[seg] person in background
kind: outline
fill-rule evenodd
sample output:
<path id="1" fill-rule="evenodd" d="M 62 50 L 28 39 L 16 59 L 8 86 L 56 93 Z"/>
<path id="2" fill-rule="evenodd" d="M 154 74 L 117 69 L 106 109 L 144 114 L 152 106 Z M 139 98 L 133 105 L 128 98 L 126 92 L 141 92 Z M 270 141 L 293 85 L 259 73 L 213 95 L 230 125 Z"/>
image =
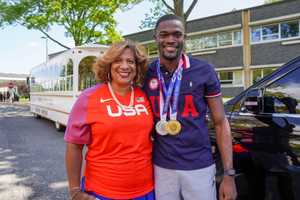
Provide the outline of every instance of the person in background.
<path id="1" fill-rule="evenodd" d="M 15 98 L 15 89 L 13 88 L 9 88 L 8 91 L 8 97 L 9 103 L 13 103 Z"/>
<path id="2" fill-rule="evenodd" d="M 153 160 L 154 158 L 155 190 L 156 199 L 161 200 L 216 200 L 216 195 L 215 174 L 216 170 L 213 158 L 208 130 L 205 120 L 208 105 L 214 123 L 218 148 L 220 152 L 224 169 L 224 175 L 219 190 L 219 200 L 231 200 L 236 198 L 236 191 L 234 179 L 235 172 L 233 168 L 232 157 L 232 142 L 229 124 L 225 116 L 222 100 L 220 87 L 220 83 L 212 65 L 204 61 L 186 55 L 183 50 L 185 37 L 185 29 L 181 18 L 175 15 L 164 15 L 156 22 L 154 37 L 158 46 L 159 52 L 159 58 L 152 62 L 147 73 L 144 88 L 151 102 L 155 120 L 154 149 Z"/>
<path id="3" fill-rule="evenodd" d="M 138 86 L 142 85 L 147 66 L 147 57 L 138 45 L 131 41 L 126 40 L 114 44 L 109 48 L 103 56 L 98 59 L 94 67 L 95 75 L 102 83 L 95 86 L 82 92 L 72 109 L 65 134 L 66 148 L 65 160 L 69 186 L 70 195 L 72 200 L 91 200 L 98 199 L 103 200 L 120 199 L 143 200 L 150 200 L 154 199 L 154 192 L 152 156 L 152 146 L 151 135 L 153 124 L 153 118 L 151 108 L 146 96 Z M 83 160 L 83 146 L 87 146 L 87 150 L 85 160 L 84 176 L 80 187 L 81 173 L 81 168 Z"/>

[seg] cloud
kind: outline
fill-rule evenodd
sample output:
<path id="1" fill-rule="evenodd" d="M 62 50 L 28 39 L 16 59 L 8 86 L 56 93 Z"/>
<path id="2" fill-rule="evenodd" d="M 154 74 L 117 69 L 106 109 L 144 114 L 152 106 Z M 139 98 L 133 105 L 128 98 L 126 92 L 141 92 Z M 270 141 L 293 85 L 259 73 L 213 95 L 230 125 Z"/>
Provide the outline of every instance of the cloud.
<path id="1" fill-rule="evenodd" d="M 39 43 L 35 42 L 32 41 L 32 42 L 27 43 L 27 46 L 30 47 L 36 47 L 40 46 Z"/>

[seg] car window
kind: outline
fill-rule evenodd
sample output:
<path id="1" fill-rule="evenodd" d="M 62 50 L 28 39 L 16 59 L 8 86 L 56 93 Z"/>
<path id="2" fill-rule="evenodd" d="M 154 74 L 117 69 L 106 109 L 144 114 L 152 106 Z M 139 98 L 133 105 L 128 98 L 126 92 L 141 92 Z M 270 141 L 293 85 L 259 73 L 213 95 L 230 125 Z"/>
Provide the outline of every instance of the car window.
<path id="1" fill-rule="evenodd" d="M 283 77 L 273 82 L 273 83 L 269 85 L 265 88 L 265 92 L 263 100 L 263 111 L 266 113 L 281 113 L 300 114 L 300 68 L 295 69 L 297 70 L 292 71 Z"/>

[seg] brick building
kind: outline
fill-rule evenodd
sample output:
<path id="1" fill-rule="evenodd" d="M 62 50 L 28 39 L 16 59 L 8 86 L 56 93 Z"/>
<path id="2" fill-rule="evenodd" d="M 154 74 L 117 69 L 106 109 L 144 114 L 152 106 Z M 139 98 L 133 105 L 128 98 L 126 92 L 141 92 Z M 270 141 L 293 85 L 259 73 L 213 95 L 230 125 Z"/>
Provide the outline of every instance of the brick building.
<path id="1" fill-rule="evenodd" d="M 206 60 L 214 65 L 222 84 L 222 91 L 224 96 L 233 96 L 237 94 L 241 91 L 286 62 L 300 55 L 300 0 L 289 0 L 281 2 L 254 7 L 199 19 L 193 20 L 187 22 L 187 29 L 186 52 L 200 59 Z M 150 58 L 155 58 L 158 54 L 156 45 L 153 38 L 153 30 L 149 30 L 123 36 L 139 42 L 146 47 Z"/>
<path id="2" fill-rule="evenodd" d="M 21 96 L 28 96 L 29 94 L 27 83 L 27 79 L 28 75 L 24 74 L 3 73 L 0 73 L 0 91 L 3 95 L 4 94 L 8 91 L 9 87 L 14 87 L 17 94 Z"/>

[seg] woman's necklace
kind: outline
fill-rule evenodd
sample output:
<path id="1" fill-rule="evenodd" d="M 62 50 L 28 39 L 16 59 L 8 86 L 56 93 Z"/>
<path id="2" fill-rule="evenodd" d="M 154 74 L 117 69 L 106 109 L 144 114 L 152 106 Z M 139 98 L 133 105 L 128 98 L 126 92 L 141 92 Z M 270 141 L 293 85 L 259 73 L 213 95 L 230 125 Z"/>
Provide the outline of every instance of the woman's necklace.
<path id="1" fill-rule="evenodd" d="M 118 105 L 122 108 L 130 108 L 132 107 L 134 102 L 133 103 L 134 99 L 134 91 L 133 87 L 131 87 L 131 91 L 130 102 L 128 106 L 126 105 L 121 104 L 119 100 L 117 98 L 113 90 L 110 82 L 108 82 L 108 87 L 111 95 L 116 104 Z"/>

